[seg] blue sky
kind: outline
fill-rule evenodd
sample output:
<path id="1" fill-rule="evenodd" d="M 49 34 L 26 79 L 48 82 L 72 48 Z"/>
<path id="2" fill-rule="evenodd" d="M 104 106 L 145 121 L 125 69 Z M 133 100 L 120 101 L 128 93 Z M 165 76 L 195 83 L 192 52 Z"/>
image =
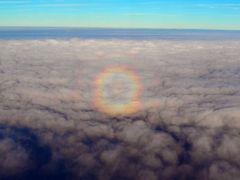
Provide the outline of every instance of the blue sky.
<path id="1" fill-rule="evenodd" d="M 110 27 L 133 28 L 190 28 L 213 29 L 240 29 L 240 0 L 191 0 L 146 0 L 0 0 L 0 26 L 54 26 L 99 27 Z"/>

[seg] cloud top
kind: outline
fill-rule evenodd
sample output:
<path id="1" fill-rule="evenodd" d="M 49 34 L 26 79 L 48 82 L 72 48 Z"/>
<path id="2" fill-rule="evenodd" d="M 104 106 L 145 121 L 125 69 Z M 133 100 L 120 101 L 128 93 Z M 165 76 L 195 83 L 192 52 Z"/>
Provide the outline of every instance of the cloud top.
<path id="1" fill-rule="evenodd" d="M 10 178 L 17 177 L 30 179 L 34 177 L 68 179 L 147 179 L 151 180 L 164 179 L 238 179 L 240 170 L 239 165 L 240 141 L 239 135 L 240 125 L 239 121 L 240 115 L 240 90 L 239 41 L 175 41 L 141 40 L 83 40 L 79 39 L 63 40 L 52 40 L 23 40 L 1 41 L 0 48 L 0 176 Z M 126 114 L 109 115 L 95 107 L 92 100 L 95 89 L 92 85 L 96 78 L 108 66 L 130 67 L 138 76 L 143 87 L 139 97 L 143 105 L 136 111 Z M 110 88 L 116 81 L 116 77 L 110 76 L 104 81 L 106 89 L 101 89 L 107 98 L 114 88 Z M 124 80 L 119 87 L 114 85 L 116 92 L 111 102 L 123 102 L 121 94 L 118 90 L 122 88 L 128 89 L 135 86 L 124 85 Z M 127 77 L 117 76 L 121 80 Z"/>

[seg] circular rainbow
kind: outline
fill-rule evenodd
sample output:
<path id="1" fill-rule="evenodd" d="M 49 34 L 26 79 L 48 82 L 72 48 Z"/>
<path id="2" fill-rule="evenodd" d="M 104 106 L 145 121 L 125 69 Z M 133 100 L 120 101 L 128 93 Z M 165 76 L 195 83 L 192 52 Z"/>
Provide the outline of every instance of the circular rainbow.
<path id="1" fill-rule="evenodd" d="M 93 92 L 93 102 L 96 108 L 100 111 L 106 113 L 110 115 L 126 115 L 137 112 L 141 106 L 140 98 L 140 94 L 142 87 L 140 80 L 137 74 L 132 70 L 128 67 L 123 65 L 110 65 L 103 69 L 96 77 L 94 83 Z"/>

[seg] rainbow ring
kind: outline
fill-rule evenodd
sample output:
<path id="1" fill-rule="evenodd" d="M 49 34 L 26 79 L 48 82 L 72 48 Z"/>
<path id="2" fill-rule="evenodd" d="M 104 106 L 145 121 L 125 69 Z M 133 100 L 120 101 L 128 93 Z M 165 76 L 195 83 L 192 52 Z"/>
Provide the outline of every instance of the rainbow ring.
<path id="1" fill-rule="evenodd" d="M 118 115 L 128 115 L 137 112 L 141 107 L 140 94 L 142 89 L 142 85 L 138 75 L 134 71 L 128 67 L 124 65 L 110 65 L 105 68 L 97 75 L 93 84 L 93 103 L 96 108 L 101 112 L 106 113 L 113 116 Z"/>

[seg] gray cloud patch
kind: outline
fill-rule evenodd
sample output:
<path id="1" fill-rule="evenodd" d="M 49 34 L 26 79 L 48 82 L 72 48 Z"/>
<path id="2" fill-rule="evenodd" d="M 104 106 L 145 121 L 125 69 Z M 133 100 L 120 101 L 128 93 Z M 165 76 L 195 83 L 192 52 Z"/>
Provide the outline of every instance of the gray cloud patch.
<path id="1" fill-rule="evenodd" d="M 73 40 L 37 40 L 1 41 L 0 47 L 0 176 L 6 178 L 19 177 L 23 179 L 37 178 L 82 179 L 130 179 L 147 180 L 166 179 L 217 179 L 238 179 L 240 175 L 240 70 L 240 41 L 168 41 L 100 40 Z M 123 65 L 132 69 L 139 78 L 143 86 L 139 100 L 142 107 L 132 114 L 124 114 L 112 116 L 100 111 L 94 106 L 93 83 L 104 68 L 109 65 Z"/>

